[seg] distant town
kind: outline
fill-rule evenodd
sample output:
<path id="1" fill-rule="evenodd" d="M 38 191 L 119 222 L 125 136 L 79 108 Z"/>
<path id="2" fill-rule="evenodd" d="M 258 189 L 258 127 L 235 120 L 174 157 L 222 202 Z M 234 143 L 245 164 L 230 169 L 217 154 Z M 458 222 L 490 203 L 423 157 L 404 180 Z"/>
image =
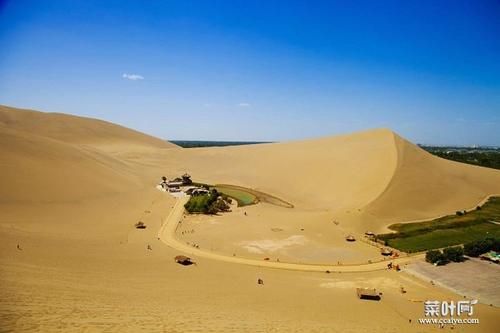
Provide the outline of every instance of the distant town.
<path id="1" fill-rule="evenodd" d="M 492 146 L 436 146 L 418 145 L 423 149 L 434 155 L 447 159 L 459 162 L 491 168 L 500 169 L 500 147 Z"/>

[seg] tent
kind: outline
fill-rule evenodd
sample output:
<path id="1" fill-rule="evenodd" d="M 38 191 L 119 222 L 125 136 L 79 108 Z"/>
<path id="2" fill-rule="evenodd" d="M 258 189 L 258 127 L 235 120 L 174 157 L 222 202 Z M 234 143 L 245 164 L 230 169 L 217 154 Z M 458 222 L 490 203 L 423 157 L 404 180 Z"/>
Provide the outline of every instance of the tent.
<path id="1" fill-rule="evenodd" d="M 392 255 L 393 252 L 391 252 L 393 251 L 387 248 L 383 248 L 382 250 L 381 248 L 381 254 L 385 256 L 389 256 Z"/>
<path id="2" fill-rule="evenodd" d="M 381 300 L 380 293 L 377 292 L 376 289 L 366 288 L 357 288 L 356 290 L 358 298 L 361 299 L 376 300 Z"/>
<path id="3" fill-rule="evenodd" d="M 135 226 L 138 229 L 144 229 L 146 228 L 146 224 L 145 226 L 144 222 L 140 221 L 136 223 Z"/>
<path id="4" fill-rule="evenodd" d="M 350 235 L 349 234 L 346 238 L 346 241 L 352 242 L 356 240 L 354 236 Z"/>
<path id="5" fill-rule="evenodd" d="M 194 262 L 188 257 L 183 255 L 179 255 L 174 258 L 174 259 L 176 263 L 186 266 L 194 264 Z"/>

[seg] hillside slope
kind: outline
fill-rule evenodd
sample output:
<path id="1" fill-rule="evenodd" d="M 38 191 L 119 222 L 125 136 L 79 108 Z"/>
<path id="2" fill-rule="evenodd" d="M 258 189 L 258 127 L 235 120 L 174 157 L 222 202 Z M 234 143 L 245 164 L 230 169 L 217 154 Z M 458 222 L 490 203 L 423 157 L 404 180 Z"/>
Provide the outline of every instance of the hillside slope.
<path id="1" fill-rule="evenodd" d="M 391 180 L 386 189 L 380 196 L 366 207 L 367 217 L 372 216 L 391 222 L 403 221 L 429 218 L 447 214 L 452 214 L 458 210 L 468 209 L 473 207 L 487 196 L 493 194 L 500 194 L 500 171 L 446 160 L 435 156 L 402 138 L 396 135 L 395 142 L 398 153 L 398 165 Z"/>
<path id="2" fill-rule="evenodd" d="M 428 218 L 471 207 L 488 195 L 500 193 L 500 171 L 451 162 L 431 155 L 387 129 L 379 129 L 332 137 L 291 142 L 242 146 L 186 149 L 164 149 L 174 146 L 162 140 L 100 120 L 0 107 L 1 162 L 2 186 L 0 190 L 2 202 L 75 200 L 110 193 L 117 193 L 153 183 L 161 175 L 173 177 L 185 172 L 190 172 L 196 181 L 211 183 L 226 183 L 245 186 L 268 192 L 291 202 L 299 209 L 331 212 L 333 218 L 362 223 L 377 228 L 392 222 Z"/>
<path id="3" fill-rule="evenodd" d="M 299 208 L 329 211 L 339 218 L 366 223 L 377 229 L 385 222 L 430 218 L 474 206 L 488 195 L 500 193 L 500 171 L 453 162 L 433 156 L 389 130 L 379 129 L 346 135 L 294 142 L 266 144 L 232 147 L 189 149 L 172 152 L 168 166 L 177 173 L 187 171 L 193 174 L 197 180 L 212 183 L 228 183 L 251 187 L 273 194 L 293 203 Z"/>
<path id="4" fill-rule="evenodd" d="M 169 169 L 179 172 L 189 171 L 197 180 L 212 183 L 225 183 L 241 185 L 268 192 L 291 202 L 298 208 L 328 210 L 361 207 L 374 200 L 386 187 L 392 177 L 397 164 L 397 151 L 395 147 L 393 134 L 390 130 L 380 129 L 346 135 L 301 141 L 243 146 L 184 149 L 170 152 Z"/>
<path id="5" fill-rule="evenodd" d="M 0 126 L 0 154 L 2 158 L 0 165 L 1 182 L 0 191 L 0 203 L 39 202 L 72 201 L 94 196 L 101 196 L 108 193 L 121 192 L 139 184 L 138 180 L 131 172 L 130 168 L 123 162 L 96 151 L 92 151 L 59 141 L 13 130 Z"/>
<path id="6" fill-rule="evenodd" d="M 163 151 L 176 146 L 165 141 L 118 125 L 99 120 L 68 115 L 39 112 L 0 106 L 0 155 L 2 159 L 0 166 L 1 183 L 0 192 L 0 204 L 6 205 L 10 203 L 23 204 L 65 202 L 72 202 L 135 190 L 144 186 L 158 175 L 142 165 L 118 157 L 119 153 L 126 154 L 130 153 L 139 154 L 143 151 Z"/>
<path id="7" fill-rule="evenodd" d="M 157 138 L 125 127 L 101 120 L 57 113 L 50 113 L 14 108 L 0 105 L 0 124 L 13 130 L 16 130 L 73 144 L 86 145 L 105 150 L 113 149 L 118 146 L 161 148 L 172 148 L 177 146 L 173 144 Z"/>

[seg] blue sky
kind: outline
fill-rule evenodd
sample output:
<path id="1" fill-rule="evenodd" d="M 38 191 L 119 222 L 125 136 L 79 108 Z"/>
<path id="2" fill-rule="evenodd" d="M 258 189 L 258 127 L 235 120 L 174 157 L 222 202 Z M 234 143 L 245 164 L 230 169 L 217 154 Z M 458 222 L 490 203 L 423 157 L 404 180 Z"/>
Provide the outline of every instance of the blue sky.
<path id="1" fill-rule="evenodd" d="M 245 140 L 288 140 L 323 136 L 379 127 L 388 127 L 414 142 L 430 144 L 500 145 L 500 3 L 496 1 L 302 1 L 100 1 L 54 0 L 48 1 L 0 0 L 0 104 L 95 117 L 118 123 L 167 139 Z"/>

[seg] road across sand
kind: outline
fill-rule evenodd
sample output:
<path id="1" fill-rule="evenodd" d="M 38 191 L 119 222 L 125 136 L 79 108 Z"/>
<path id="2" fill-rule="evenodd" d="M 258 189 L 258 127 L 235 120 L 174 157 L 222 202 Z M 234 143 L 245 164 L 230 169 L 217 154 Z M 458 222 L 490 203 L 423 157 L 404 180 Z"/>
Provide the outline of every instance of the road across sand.
<path id="1" fill-rule="evenodd" d="M 175 233 L 178 226 L 182 221 L 184 210 L 184 204 L 189 200 L 189 196 L 185 196 L 177 199 L 173 208 L 167 217 L 163 222 L 158 234 L 159 239 L 167 245 L 186 254 L 193 256 L 222 261 L 232 263 L 271 268 L 301 271 L 322 272 L 367 272 L 387 269 L 387 265 L 388 261 L 382 261 L 373 263 L 344 265 L 310 264 L 279 262 L 260 260 L 231 256 L 215 253 L 202 249 L 194 247 L 177 239 Z M 402 265 L 414 260 L 423 258 L 422 254 L 414 256 L 398 258 L 391 260 L 392 263 Z"/>

